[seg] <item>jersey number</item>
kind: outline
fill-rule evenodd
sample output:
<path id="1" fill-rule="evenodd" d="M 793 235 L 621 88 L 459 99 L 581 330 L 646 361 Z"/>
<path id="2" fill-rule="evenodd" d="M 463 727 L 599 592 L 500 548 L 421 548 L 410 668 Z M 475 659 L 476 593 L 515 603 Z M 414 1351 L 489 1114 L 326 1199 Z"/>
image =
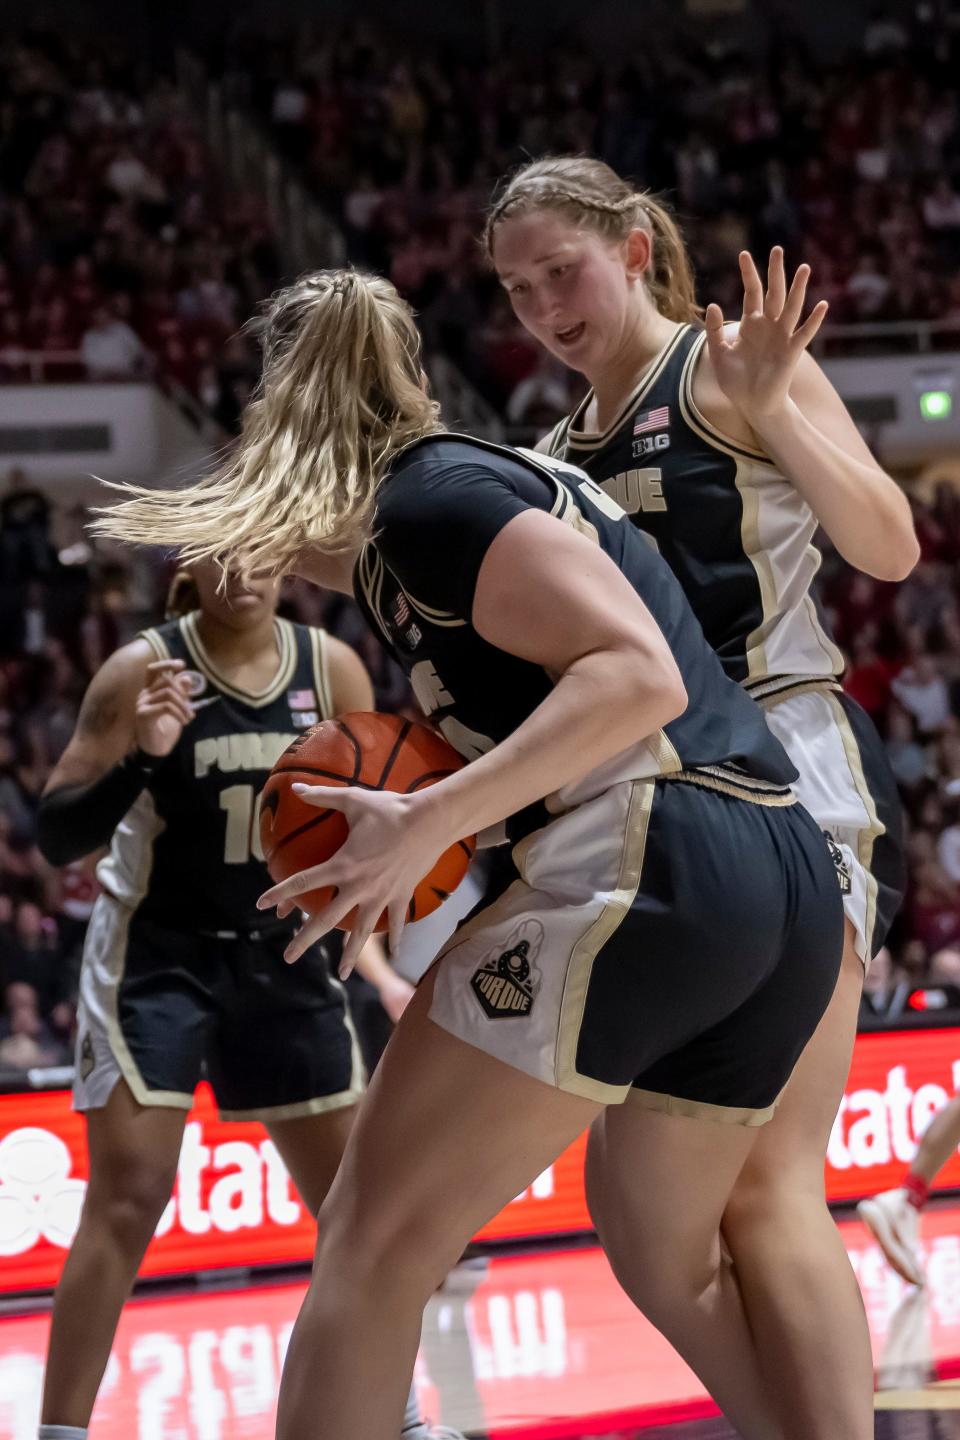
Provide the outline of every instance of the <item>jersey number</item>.
<path id="1" fill-rule="evenodd" d="M 224 862 L 228 864 L 247 864 L 252 857 L 262 861 L 264 857 L 261 845 L 259 824 L 261 795 L 256 794 L 252 785 L 239 784 L 221 791 L 219 805 L 227 814 L 224 849 Z"/>

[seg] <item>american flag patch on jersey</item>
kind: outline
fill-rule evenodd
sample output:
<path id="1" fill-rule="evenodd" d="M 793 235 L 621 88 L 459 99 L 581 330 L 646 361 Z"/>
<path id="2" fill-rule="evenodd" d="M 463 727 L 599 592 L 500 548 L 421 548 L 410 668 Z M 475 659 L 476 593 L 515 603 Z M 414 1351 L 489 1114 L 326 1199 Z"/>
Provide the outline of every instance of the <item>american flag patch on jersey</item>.
<path id="1" fill-rule="evenodd" d="M 317 708 L 317 698 L 314 689 L 290 690 L 287 695 L 288 706 L 293 710 L 300 710 L 311 711 Z"/>
<path id="2" fill-rule="evenodd" d="M 395 599 L 393 603 L 393 613 L 395 621 L 401 627 L 406 625 L 410 618 L 410 608 L 406 597 L 404 593 L 400 592 Z"/>
<path id="3" fill-rule="evenodd" d="M 636 435 L 669 428 L 670 424 L 670 414 L 669 405 L 639 413 L 634 423 L 633 434 Z"/>

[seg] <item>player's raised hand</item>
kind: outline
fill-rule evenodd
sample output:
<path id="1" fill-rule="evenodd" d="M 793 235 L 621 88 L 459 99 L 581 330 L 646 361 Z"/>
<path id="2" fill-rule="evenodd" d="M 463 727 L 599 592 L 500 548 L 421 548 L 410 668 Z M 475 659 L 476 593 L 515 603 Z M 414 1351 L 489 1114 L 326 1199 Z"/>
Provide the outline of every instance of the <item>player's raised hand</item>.
<path id="1" fill-rule="evenodd" d="M 334 896 L 323 909 L 311 915 L 286 948 L 285 958 L 292 963 L 320 938 L 356 911 L 342 954 L 338 975 L 345 980 L 383 913 L 387 913 L 390 949 L 395 952 L 407 915 L 410 899 L 424 875 L 429 873 L 449 842 L 427 790 L 416 796 L 349 786 L 309 786 L 297 784 L 291 787 L 304 803 L 342 812 L 350 829 L 346 840 L 330 859 L 296 874 L 272 887 L 259 898 L 258 909 L 276 907 L 280 916 L 288 913 L 299 897 L 312 890 L 334 887 Z"/>
<path id="2" fill-rule="evenodd" d="M 147 668 L 146 683 L 137 696 L 135 715 L 135 732 L 137 744 L 149 754 L 159 757 L 169 755 L 180 738 L 184 728 L 194 717 L 195 712 L 183 687 L 181 676 L 185 663 L 178 659 L 153 661 Z"/>
<path id="3" fill-rule="evenodd" d="M 828 311 L 828 302 L 820 300 L 803 324 L 799 325 L 810 275 L 810 265 L 800 265 L 788 289 L 782 247 L 776 246 L 770 253 L 766 293 L 752 256 L 744 250 L 739 257 L 744 289 L 743 311 L 736 336 L 727 337 L 724 332 L 724 318 L 719 305 L 709 304 L 705 318 L 708 351 L 720 388 L 748 420 L 770 417 L 784 405 L 801 355 L 817 333 Z"/>

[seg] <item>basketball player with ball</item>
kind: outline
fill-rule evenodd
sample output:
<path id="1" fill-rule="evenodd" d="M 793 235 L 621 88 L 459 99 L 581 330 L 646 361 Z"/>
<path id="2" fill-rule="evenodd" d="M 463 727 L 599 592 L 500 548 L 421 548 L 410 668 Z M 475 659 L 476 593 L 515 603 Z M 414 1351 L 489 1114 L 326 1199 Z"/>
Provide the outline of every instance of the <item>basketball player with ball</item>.
<path id="1" fill-rule="evenodd" d="M 274 885 L 259 902 L 284 916 L 309 895 L 308 916 L 284 953 L 298 962 L 332 926 L 349 925 L 343 966 L 350 967 L 384 914 L 395 946 L 419 885 L 464 837 L 510 840 L 518 878 L 499 896 L 488 898 L 451 938 L 418 989 L 377 1070 L 320 1216 L 316 1265 L 286 1360 L 278 1417 L 280 1440 L 394 1440 L 415 1359 L 422 1309 L 473 1234 L 589 1126 L 588 1196 L 615 1192 L 620 1223 L 600 1235 L 619 1281 L 700 1374 L 743 1437 L 789 1436 L 759 1373 L 758 1342 L 718 1230 L 733 1185 L 831 996 L 839 973 L 844 918 L 835 867 L 821 832 L 790 790 L 796 771 L 753 700 L 722 672 L 671 572 L 602 490 L 567 463 L 446 433 L 424 383 L 413 313 L 385 279 L 352 271 L 319 271 L 278 293 L 266 319 L 264 373 L 238 445 L 218 471 L 187 492 L 125 487 L 128 499 L 100 515 L 99 532 L 130 541 L 178 546 L 189 560 L 213 560 L 240 574 L 296 572 L 356 597 L 373 629 L 406 670 L 420 704 L 468 764 L 426 786 L 378 784 L 398 734 L 362 738 L 348 766 L 307 741 L 296 760 L 320 772 L 296 782 L 302 813 L 340 814 L 347 834 L 334 850 L 317 827 L 318 861 Z M 278 846 L 290 833 L 286 820 L 270 837 Z"/>
<path id="2" fill-rule="evenodd" d="M 97 872 L 103 889 L 88 927 L 80 984 L 74 1103 L 86 1116 L 90 1179 L 80 1222 L 55 1298 L 39 1440 L 84 1440 L 123 1304 L 174 1187 L 183 1130 L 204 1064 L 223 1118 L 263 1120 L 309 1211 L 316 1215 L 339 1163 L 366 1079 L 343 988 L 330 973 L 330 955 L 314 944 L 293 970 L 281 960 L 292 924 L 256 912 L 256 900 L 268 878 L 259 844 L 258 795 L 281 751 L 322 717 L 373 705 L 371 681 L 353 650 L 324 632 L 277 619 L 278 580 L 233 576 L 219 589 L 220 570 L 205 562 L 175 577 L 167 623 L 147 631 L 111 656 L 91 682 L 71 741 L 50 779 L 40 812 L 40 843 L 49 861 L 60 865 L 109 845 Z M 402 997 L 402 985 L 373 946 L 362 962 L 368 978 Z M 416 1440 L 429 1436 L 411 1396 L 403 1422 L 392 1433 Z"/>

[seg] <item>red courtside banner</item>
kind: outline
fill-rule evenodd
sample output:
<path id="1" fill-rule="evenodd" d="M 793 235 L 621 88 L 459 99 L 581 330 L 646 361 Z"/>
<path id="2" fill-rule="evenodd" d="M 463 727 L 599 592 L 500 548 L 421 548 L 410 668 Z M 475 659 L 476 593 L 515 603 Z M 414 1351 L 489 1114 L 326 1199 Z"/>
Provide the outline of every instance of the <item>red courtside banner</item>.
<path id="1" fill-rule="evenodd" d="M 312 1254 L 314 1228 L 297 1197 L 274 1146 L 258 1123 L 222 1123 L 217 1117 L 209 1088 L 201 1085 L 187 1123 L 175 1190 L 140 1272 L 148 1276 L 304 1261 Z M 914 1153 L 918 1136 L 960 1083 L 960 1028 L 889 1032 L 858 1037 L 851 1074 L 828 1152 L 827 1189 L 831 1201 L 849 1201 L 897 1184 Z M 68 1093 L 0 1094 L 0 1294 L 49 1288 L 55 1285 L 77 1221 L 87 1178 L 82 1119 L 71 1111 Z M 591 1229 L 583 1190 L 583 1137 L 481 1231 L 477 1239 L 488 1241 L 574 1233 Z M 938 1189 L 960 1188 L 960 1156 L 954 1155 L 939 1177 Z"/>

